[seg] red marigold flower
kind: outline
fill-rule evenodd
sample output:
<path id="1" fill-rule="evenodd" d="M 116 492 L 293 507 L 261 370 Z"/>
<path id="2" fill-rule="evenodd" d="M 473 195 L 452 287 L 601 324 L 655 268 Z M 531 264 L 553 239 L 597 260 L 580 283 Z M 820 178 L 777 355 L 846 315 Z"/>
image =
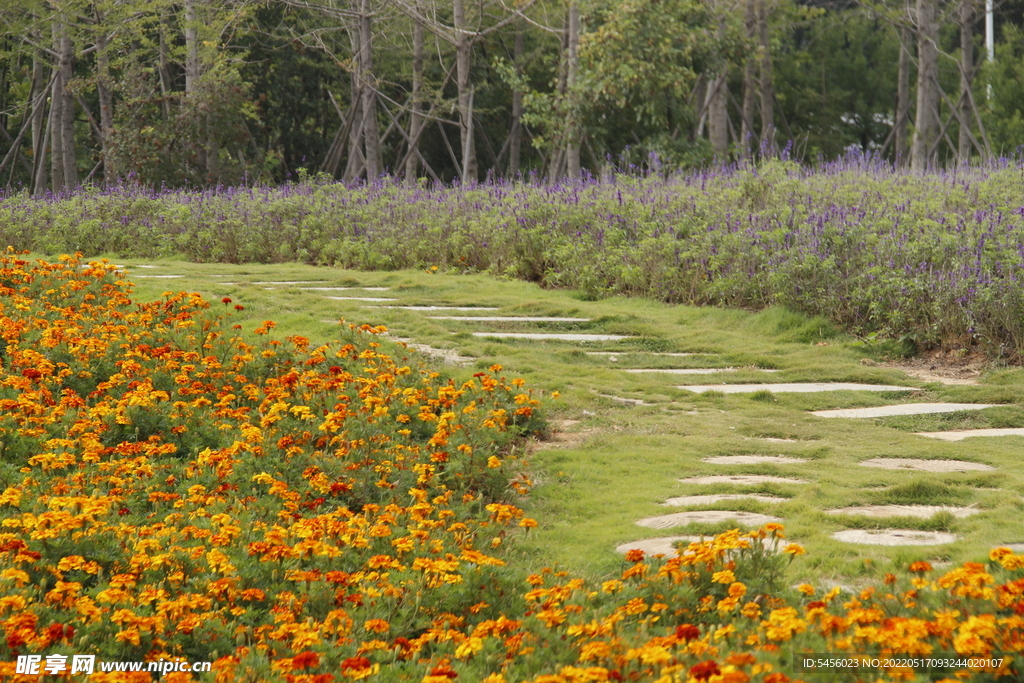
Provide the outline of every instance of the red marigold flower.
<path id="1" fill-rule="evenodd" d="M 675 630 L 675 637 L 686 642 L 696 639 L 700 636 L 700 632 L 699 628 L 691 624 L 685 624 L 677 627 Z"/>
<path id="2" fill-rule="evenodd" d="M 341 668 L 343 672 L 347 670 L 359 671 L 367 669 L 371 667 L 371 663 L 368 658 L 359 656 L 361 657 L 351 657 L 344 660 L 341 665 Z"/>
<path id="3" fill-rule="evenodd" d="M 22 371 L 22 376 L 31 380 L 39 379 L 43 375 L 40 371 L 34 368 L 29 368 Z"/>
<path id="4" fill-rule="evenodd" d="M 242 311 L 244 310 L 244 306 L 237 304 L 233 308 L 237 311 Z"/>
<path id="5" fill-rule="evenodd" d="M 305 651 L 292 658 L 292 666 L 293 670 L 306 669 L 318 666 L 320 659 L 317 653 L 310 651 Z"/>
<path id="6" fill-rule="evenodd" d="M 232 301 L 233 300 L 229 297 L 226 296 L 222 298 L 222 303 L 226 304 L 230 304 Z"/>
<path id="7" fill-rule="evenodd" d="M 632 549 L 626 552 L 625 558 L 627 561 L 634 562 L 640 562 L 644 560 L 645 554 L 643 550 L 637 549 Z"/>
<path id="8" fill-rule="evenodd" d="M 441 661 L 441 663 L 430 671 L 430 676 L 446 677 L 454 680 L 459 674 L 449 666 L 449 660 L 446 659 Z"/>
<path id="9" fill-rule="evenodd" d="M 717 663 L 713 660 L 708 660 L 692 666 L 689 672 L 690 675 L 698 680 L 705 680 L 720 673 L 720 669 Z"/>

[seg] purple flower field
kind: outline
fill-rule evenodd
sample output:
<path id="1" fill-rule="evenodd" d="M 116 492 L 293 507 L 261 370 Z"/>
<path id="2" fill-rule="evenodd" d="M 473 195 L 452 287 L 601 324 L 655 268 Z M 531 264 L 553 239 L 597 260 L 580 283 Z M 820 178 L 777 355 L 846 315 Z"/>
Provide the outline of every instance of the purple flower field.
<path id="1" fill-rule="evenodd" d="M 154 258 L 179 254 L 198 262 L 305 262 L 359 269 L 441 268 L 484 272 L 578 290 L 589 298 L 620 294 L 651 297 L 671 302 L 758 308 L 777 304 L 824 317 L 857 334 L 908 340 L 921 347 L 982 348 L 992 356 L 1018 362 L 1024 355 L 1024 167 L 1012 163 L 923 175 L 897 170 L 882 162 L 850 158 L 812 169 L 785 162 L 701 172 L 667 178 L 620 175 L 612 180 L 550 185 L 527 182 L 410 188 L 388 179 L 360 187 L 312 181 L 277 187 L 241 187 L 202 191 L 157 192 L 128 185 L 36 200 L 20 193 L 0 198 L 0 239 L 17 249 Z"/>

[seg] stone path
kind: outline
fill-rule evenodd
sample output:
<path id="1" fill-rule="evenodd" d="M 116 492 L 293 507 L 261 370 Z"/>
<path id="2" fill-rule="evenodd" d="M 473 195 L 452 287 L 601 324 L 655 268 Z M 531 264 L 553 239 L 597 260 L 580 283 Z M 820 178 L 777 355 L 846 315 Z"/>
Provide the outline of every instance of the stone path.
<path id="1" fill-rule="evenodd" d="M 785 520 L 791 499 L 766 492 L 727 491 L 729 487 L 771 486 L 804 487 L 817 484 L 817 469 L 832 456 L 823 448 L 810 457 L 769 453 L 707 456 L 701 459 L 703 471 L 722 472 L 678 478 L 684 494 L 665 498 L 659 504 L 674 508 L 714 508 L 685 510 L 634 520 L 639 528 L 656 530 L 732 522 L 747 528 Z M 427 314 L 424 319 L 477 326 L 469 333 L 476 338 L 551 342 L 554 351 L 559 343 L 627 342 L 641 347 L 652 340 L 601 331 L 600 318 L 564 315 L 516 315 L 524 301 L 516 302 L 516 306 L 463 305 L 458 300 L 433 303 L 418 292 L 411 300 L 385 286 L 350 286 L 323 280 L 261 280 L 244 283 L 272 288 L 291 286 L 336 301 L 365 304 L 363 308 L 400 310 Z M 741 367 L 656 368 L 637 366 L 656 358 L 682 358 L 720 355 L 713 352 L 617 350 L 611 344 L 583 353 L 616 364 L 602 371 L 602 378 L 618 370 L 619 378 L 664 375 L 707 375 L 739 372 L 774 373 L 780 369 L 751 367 L 759 362 L 774 365 L 773 361 L 745 360 L 726 356 L 725 362 L 751 364 Z M 810 382 L 797 382 L 678 385 L 679 390 L 696 393 L 716 392 L 729 395 L 760 392 L 809 394 L 832 392 L 906 393 L 924 391 L 911 386 L 849 382 Z M 892 470 L 892 485 L 915 481 L 903 473 L 919 472 L 956 475 L 997 471 L 988 463 L 952 458 L 884 457 L 901 451 L 883 451 L 856 463 L 860 467 Z M 854 523 L 853 517 L 930 519 L 945 514 L 961 519 L 986 512 L 973 506 L 878 504 L 820 510 L 840 524 Z M 923 402 L 865 407 L 818 410 L 802 414 L 828 418 L 865 419 L 975 411 L 997 406 L 985 403 Z M 948 544 L 960 540 L 955 533 L 909 529 L 846 529 L 830 534 L 837 542 L 886 546 Z M 619 383 L 591 388 L 597 396 L 645 411 L 644 416 L 671 407 L 672 397 L 657 393 L 657 400 L 618 396 Z M 977 437 L 1024 436 L 1024 427 L 923 432 L 919 436 L 951 442 Z M 673 543 L 698 541 L 700 536 L 680 535 L 636 540 L 617 546 L 617 552 L 640 548 L 649 554 L 675 554 Z M 460 354 L 458 349 L 439 348 L 410 339 L 394 338 L 410 348 L 450 364 L 472 364 L 475 359 Z M 593 323 L 596 329 L 586 332 L 550 332 L 528 326 L 539 323 Z M 783 432 L 776 437 L 739 436 L 768 443 L 800 443 Z M 807 492 L 818 488 L 792 488 L 798 509 L 808 503 Z M 487 329 L 506 322 L 525 326 L 524 331 L 512 332 Z M 574 431 L 561 440 L 575 448 L 585 444 Z M 774 514 L 728 508 L 770 506 Z M 176 279 L 183 275 L 133 275 L 137 278 Z M 660 340 L 652 348 L 675 341 L 675 348 L 686 348 L 681 340 Z M 573 302 L 566 310 L 587 312 L 586 306 Z M 802 477 L 777 476 L 799 467 Z M 667 387 L 652 381 L 649 386 L 663 393 Z M 392 291 L 393 296 L 381 297 L 372 293 Z M 449 315 L 449 313 L 487 313 L 483 315 Z M 674 414 L 700 416 L 699 411 Z M 801 368 L 782 368 L 787 371 L 800 372 Z M 230 275 L 210 274 L 218 278 Z"/>

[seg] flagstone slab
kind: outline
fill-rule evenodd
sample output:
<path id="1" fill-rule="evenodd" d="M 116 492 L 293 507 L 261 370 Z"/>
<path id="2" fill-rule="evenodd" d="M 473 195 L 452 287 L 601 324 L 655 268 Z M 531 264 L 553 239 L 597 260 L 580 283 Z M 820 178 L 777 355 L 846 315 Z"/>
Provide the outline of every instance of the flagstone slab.
<path id="1" fill-rule="evenodd" d="M 368 297 L 347 297 L 327 296 L 328 299 L 343 301 L 357 301 L 376 302 L 395 301 L 398 299 L 392 298 Z"/>
<path id="2" fill-rule="evenodd" d="M 760 526 L 768 523 L 781 522 L 781 518 L 763 514 L 741 511 L 719 510 L 711 510 L 707 511 L 695 511 L 681 512 L 641 519 L 635 523 L 639 526 L 655 529 L 663 529 L 695 523 L 718 523 L 726 521 L 732 521 L 747 526 Z"/>
<path id="3" fill-rule="evenodd" d="M 371 306 L 366 308 L 383 308 L 422 311 L 455 310 L 460 311 L 489 311 L 500 310 L 496 307 L 462 306 L 431 305 L 407 305 L 403 306 Z"/>
<path id="4" fill-rule="evenodd" d="M 1014 543 L 1010 544 L 1002 544 L 994 547 L 997 548 L 1008 548 L 1016 554 L 1024 554 L 1024 543 Z"/>
<path id="5" fill-rule="evenodd" d="M 679 496 L 667 499 L 662 505 L 675 507 L 684 506 L 692 506 L 713 504 L 722 501 L 745 500 L 752 500 L 764 503 L 774 503 L 785 502 L 787 499 L 775 496 L 752 494 L 707 494 L 705 495 Z"/>
<path id="6" fill-rule="evenodd" d="M 391 287 L 302 287 L 301 290 L 306 291 L 351 291 L 355 290 L 366 291 L 389 291 Z"/>
<path id="7" fill-rule="evenodd" d="M 475 332 L 471 334 L 476 337 L 503 338 L 533 340 L 549 340 L 582 342 L 593 341 L 616 341 L 631 338 L 625 335 L 595 334 L 553 333 L 512 333 L 490 332 Z"/>
<path id="8" fill-rule="evenodd" d="M 617 356 L 633 354 L 640 355 L 640 354 L 653 356 L 674 357 L 686 357 L 696 355 L 718 355 L 711 353 L 666 353 L 639 351 L 624 351 L 620 352 L 610 351 L 593 351 L 591 352 L 586 352 L 586 355 L 601 356 Z"/>
<path id="9" fill-rule="evenodd" d="M 588 318 L 553 317 L 539 316 L 428 316 L 428 319 L 441 320 L 455 320 L 473 322 L 586 322 L 592 320 Z"/>
<path id="10" fill-rule="evenodd" d="M 689 369 L 667 368 L 663 369 L 655 368 L 631 368 L 629 369 L 623 369 L 624 372 L 636 374 L 641 373 L 660 373 L 669 374 L 688 375 L 711 374 L 725 372 L 735 372 L 736 368 L 697 368 Z"/>
<path id="11" fill-rule="evenodd" d="M 986 429 L 962 430 L 954 430 L 938 432 L 924 432 L 916 433 L 917 435 L 941 440 L 953 442 L 975 437 L 1024 436 L 1024 428 L 990 428 Z"/>
<path id="12" fill-rule="evenodd" d="M 134 278 L 143 279 L 180 279 L 186 276 L 180 275 L 133 275 Z M 223 284 L 229 284 L 228 282 Z"/>
<path id="13" fill-rule="evenodd" d="M 947 413 L 972 410 L 980 410 L 998 405 L 996 404 L 940 403 L 911 403 L 867 408 L 859 408 L 813 411 L 811 414 L 819 417 L 834 418 L 851 418 L 856 419 L 914 415 Z"/>
<path id="14" fill-rule="evenodd" d="M 952 533 L 897 529 L 875 530 L 848 529 L 832 533 L 833 538 L 843 542 L 868 545 L 893 546 L 940 545 L 956 542 L 959 538 Z"/>
<path id="15" fill-rule="evenodd" d="M 851 383 L 779 383 L 775 384 L 732 384 L 710 385 L 684 385 L 677 388 L 698 393 L 703 393 L 709 391 L 716 391 L 729 394 L 736 393 L 748 393 L 762 391 L 769 391 L 775 393 L 810 393 L 834 391 L 877 391 L 882 392 L 905 391 L 915 391 L 915 388 L 898 386 Z"/>
<path id="16" fill-rule="evenodd" d="M 702 485 L 723 484 L 746 485 L 756 485 L 764 483 L 789 484 L 803 484 L 808 483 L 804 480 L 800 479 L 761 475 L 712 475 L 710 476 L 702 476 L 679 479 L 681 483 Z"/>
<path id="17" fill-rule="evenodd" d="M 250 284 L 259 285 L 284 285 L 307 284 L 314 284 L 324 281 L 320 280 L 318 281 L 254 281 Z"/>
<path id="18" fill-rule="evenodd" d="M 742 465 L 766 463 L 775 464 L 803 464 L 807 462 L 806 459 L 781 456 L 747 455 L 738 455 L 734 456 L 719 456 L 704 458 L 703 461 L 710 464 L 723 465 Z"/>
<path id="19" fill-rule="evenodd" d="M 682 535 L 676 536 L 643 539 L 622 544 L 616 547 L 616 553 L 625 554 L 632 550 L 642 550 L 647 558 L 662 555 L 671 559 L 679 556 L 678 551 L 673 547 L 675 543 L 683 542 L 687 544 L 711 541 L 713 536 Z M 774 552 L 779 552 L 779 542 L 773 538 L 761 539 L 762 546 Z M 749 543 L 753 543 L 754 539 L 746 539 Z M 689 554 L 684 546 L 684 554 Z"/>
<path id="20" fill-rule="evenodd" d="M 956 472 L 979 471 L 990 471 L 996 468 L 982 463 L 957 460 L 940 460 L 901 458 L 873 458 L 858 462 L 860 466 L 894 470 L 910 470 L 934 472 Z"/>
<path id="21" fill-rule="evenodd" d="M 981 512 L 981 510 L 968 507 L 917 505 L 869 505 L 827 510 L 823 512 L 832 515 L 857 515 L 875 518 L 892 517 L 914 517 L 924 519 L 929 519 L 938 513 L 948 512 L 957 518 L 963 518 Z"/>
<path id="22" fill-rule="evenodd" d="M 651 404 L 641 399 L 622 397 L 606 394 L 598 394 L 599 396 L 613 400 L 618 402 L 636 406 L 646 406 Z"/>

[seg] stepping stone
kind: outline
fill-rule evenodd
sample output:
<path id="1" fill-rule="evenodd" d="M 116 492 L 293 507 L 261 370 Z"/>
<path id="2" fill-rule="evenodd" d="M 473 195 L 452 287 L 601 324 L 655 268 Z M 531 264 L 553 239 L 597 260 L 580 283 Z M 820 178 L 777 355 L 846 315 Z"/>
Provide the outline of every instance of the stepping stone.
<path id="1" fill-rule="evenodd" d="M 748 438 L 762 440 L 770 442 L 789 443 L 796 443 L 799 441 L 796 439 L 783 438 L 773 437 L 750 437 Z"/>
<path id="2" fill-rule="evenodd" d="M 934 472 L 950 472 L 989 471 L 996 469 L 991 466 L 981 463 L 957 460 L 935 460 L 900 458 L 873 458 L 859 462 L 860 466 L 894 470 L 910 470 Z"/>
<path id="3" fill-rule="evenodd" d="M 395 298 L 385 298 L 363 297 L 347 297 L 327 296 L 328 299 L 343 301 L 367 301 L 372 302 L 395 301 Z"/>
<path id="4" fill-rule="evenodd" d="M 681 512 L 641 519 L 635 523 L 643 527 L 657 529 L 662 529 L 686 525 L 692 523 L 718 523 L 726 521 L 732 521 L 747 526 L 760 526 L 768 523 L 781 522 L 781 518 L 750 512 L 722 510 L 712 510 L 708 511 L 695 511 Z"/>
<path id="5" fill-rule="evenodd" d="M 428 316 L 428 319 L 441 320 L 455 320 L 477 322 L 583 322 L 590 321 L 590 318 L 547 317 L 539 316 L 523 316 L 519 317 L 511 316 Z"/>
<path id="6" fill-rule="evenodd" d="M 996 404 L 930 403 L 911 403 L 905 404 L 863 408 L 811 411 L 816 416 L 830 418 L 872 418 L 896 416 L 947 413 L 971 410 L 979 410 L 995 406 Z"/>
<path id="7" fill-rule="evenodd" d="M 505 338 L 513 339 L 542 340 L 574 341 L 578 342 L 597 341 L 614 341 L 631 338 L 623 335 L 597 334 L 568 334 L 546 333 L 511 333 L 489 332 L 475 332 L 471 334 L 476 337 Z"/>
<path id="8" fill-rule="evenodd" d="M 624 369 L 623 371 L 629 373 L 660 373 L 686 375 L 709 374 L 724 372 L 735 372 L 736 368 L 706 368 L 684 369 L 653 369 L 641 368 L 639 369 Z"/>
<path id="9" fill-rule="evenodd" d="M 133 277 L 140 279 L 176 279 L 183 278 L 183 275 L 134 275 Z M 228 282 L 223 284 L 229 284 Z"/>
<path id="10" fill-rule="evenodd" d="M 917 435 L 952 442 L 974 437 L 1024 436 L 1024 428 L 990 428 L 988 429 L 960 430 L 955 430 L 939 432 L 926 432 L 916 433 Z"/>
<path id="11" fill-rule="evenodd" d="M 133 266 L 130 267 L 137 268 L 156 268 L 160 267 L 158 265 L 146 264 L 137 264 Z"/>
<path id="12" fill-rule="evenodd" d="M 323 282 L 321 281 L 254 281 L 250 284 L 259 285 L 283 285 L 306 284 L 314 284 L 312 283 Z"/>
<path id="13" fill-rule="evenodd" d="M 958 540 L 957 536 L 951 533 L 896 529 L 880 530 L 863 530 L 851 529 L 836 532 L 832 534 L 833 538 L 842 542 L 871 545 L 892 546 L 938 545 L 952 543 Z"/>
<path id="14" fill-rule="evenodd" d="M 712 540 L 713 536 L 682 535 L 638 540 L 622 544 L 616 547 L 616 552 L 623 554 L 635 549 L 644 551 L 646 557 L 652 557 L 658 555 L 663 555 L 670 559 L 680 555 L 673 546 L 676 542 L 691 543 L 698 543 Z M 777 539 L 761 539 L 762 545 L 770 550 L 779 551 L 779 544 Z M 754 539 L 746 538 L 749 543 L 755 543 Z M 684 546 L 684 555 L 688 553 Z"/>
<path id="15" fill-rule="evenodd" d="M 306 291 L 348 291 L 352 290 L 375 291 L 389 291 L 390 287 L 302 287 L 301 290 Z"/>
<path id="16" fill-rule="evenodd" d="M 828 510 L 823 511 L 831 515 L 857 515 L 876 518 L 900 516 L 928 519 L 941 512 L 949 512 L 956 518 L 963 518 L 981 512 L 981 509 L 947 506 L 913 505 L 876 505 L 874 506 L 859 506 Z"/>
<path id="17" fill-rule="evenodd" d="M 703 485 L 720 484 L 749 485 L 756 485 L 764 483 L 791 484 L 804 484 L 808 482 L 800 479 L 770 476 L 754 475 L 713 475 L 711 476 L 703 476 L 680 479 L 678 481 L 682 483 Z"/>
<path id="18" fill-rule="evenodd" d="M 666 506 L 690 506 L 711 504 L 722 501 L 741 500 L 752 500 L 764 503 L 772 503 L 785 502 L 787 499 L 781 497 L 753 494 L 709 494 L 705 495 L 681 496 L 668 498 L 663 504 Z"/>
<path id="19" fill-rule="evenodd" d="M 701 536 L 672 536 L 640 540 L 622 544 L 616 547 L 616 552 L 623 554 L 635 549 L 642 550 L 647 557 L 663 555 L 669 558 L 677 558 L 679 554 L 673 545 L 678 542 L 693 543 L 702 541 Z"/>
<path id="20" fill-rule="evenodd" d="M 999 548 L 1008 548 L 1016 554 L 1024 554 L 1024 543 L 1015 543 L 1011 544 L 1002 544 L 994 547 Z"/>
<path id="21" fill-rule="evenodd" d="M 369 306 L 365 308 L 377 308 L 398 309 L 418 311 L 457 310 L 460 311 L 490 311 L 499 310 L 498 307 L 453 306 L 436 305 L 407 305 L 405 306 Z"/>
<path id="22" fill-rule="evenodd" d="M 591 352 L 586 352 L 586 355 L 601 356 L 616 356 L 632 354 L 640 355 L 641 354 L 645 355 L 669 357 L 686 357 L 696 355 L 718 355 L 716 354 L 679 353 L 662 353 L 639 351 L 625 351 L 621 352 L 603 351 L 595 351 Z"/>
<path id="23" fill-rule="evenodd" d="M 776 393 L 809 393 L 835 391 L 878 391 L 882 392 L 905 391 L 915 391 L 916 388 L 885 385 L 850 383 L 781 383 L 777 384 L 761 384 L 699 385 L 681 386 L 677 388 L 698 393 L 703 393 L 709 391 L 717 391 L 728 394 L 735 393 L 748 393 L 760 391 L 770 391 Z"/>
<path id="24" fill-rule="evenodd" d="M 646 406 L 651 404 L 640 399 L 621 397 L 605 394 L 598 394 L 599 396 L 613 400 L 622 403 L 624 403 L 636 406 Z"/>
<path id="25" fill-rule="evenodd" d="M 710 464 L 723 465 L 741 465 L 765 463 L 782 464 L 803 464 L 807 462 L 805 459 L 782 456 L 742 455 L 735 456 L 719 456 L 706 458 L 702 460 Z"/>

